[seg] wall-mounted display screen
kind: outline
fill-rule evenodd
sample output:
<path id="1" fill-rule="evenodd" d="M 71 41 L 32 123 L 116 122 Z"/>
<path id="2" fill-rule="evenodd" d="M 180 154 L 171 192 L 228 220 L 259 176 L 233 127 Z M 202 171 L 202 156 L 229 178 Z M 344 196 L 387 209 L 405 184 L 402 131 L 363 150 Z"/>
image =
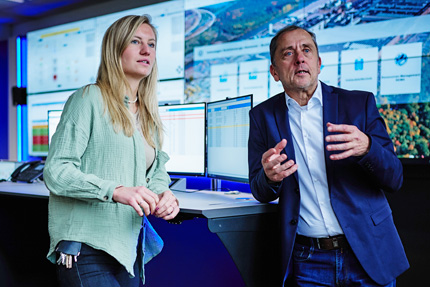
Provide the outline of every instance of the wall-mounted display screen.
<path id="1" fill-rule="evenodd" d="M 386 122 L 398 156 L 402 158 L 421 158 L 430 156 L 429 142 L 430 134 L 430 80 L 427 76 L 430 72 L 430 0 L 406 1 L 375 0 L 371 1 L 334 1 L 330 0 L 296 1 L 283 0 L 277 1 L 238 0 L 196 5 L 186 10 L 185 43 L 185 76 L 186 80 L 185 97 L 188 101 L 215 101 L 221 99 L 226 94 L 233 96 L 249 93 L 254 94 L 254 105 L 278 93 L 283 91 L 282 84 L 274 81 L 269 72 L 270 63 L 269 46 L 271 38 L 286 25 L 293 24 L 307 28 L 316 33 L 322 64 L 320 79 L 327 84 L 347 89 L 356 89 L 374 92 L 381 114 Z"/>
<path id="2" fill-rule="evenodd" d="M 133 15 L 148 14 L 152 16 L 152 21 L 158 32 L 157 53 L 157 61 L 160 79 L 169 79 L 182 78 L 184 71 L 184 12 L 183 1 L 169 1 L 161 3 L 123 11 L 115 13 L 70 23 L 30 32 L 27 34 L 28 48 L 28 85 L 27 90 L 29 94 L 51 91 L 55 91 L 71 89 L 76 89 L 87 84 L 95 82 L 100 59 L 101 44 L 103 36 L 107 28 L 116 20 L 127 15 Z"/>
<path id="3" fill-rule="evenodd" d="M 171 174 L 194 175 L 205 175 L 205 168 L 206 124 L 206 103 L 195 103 L 193 104 L 169 105 L 159 106 L 159 111 L 162 122 L 165 129 L 165 134 L 163 146 L 163 150 L 169 155 L 170 159 L 166 164 L 166 170 Z"/>
<path id="4" fill-rule="evenodd" d="M 174 80 L 158 81 L 157 94 L 157 96 L 159 104 L 159 105 L 170 104 L 180 104 L 184 103 L 184 79 L 178 79 Z"/>
<path id="5" fill-rule="evenodd" d="M 164 2 L 49 28 L 28 33 L 28 85 L 27 90 L 30 95 L 55 91 L 73 90 L 94 81 L 98 66 L 101 38 L 105 30 L 113 21 L 126 14 L 150 14 L 159 32 L 157 58 L 160 79 L 159 92 L 160 103 L 172 103 L 176 104 L 219 101 L 225 98 L 251 94 L 255 105 L 284 90 L 281 83 L 275 82 L 269 72 L 270 66 L 269 44 L 272 37 L 286 25 L 293 24 L 307 28 L 316 33 L 322 63 L 320 80 L 330 85 L 348 89 L 357 89 L 373 92 L 381 114 L 385 120 L 397 154 L 401 158 L 430 158 L 430 81 L 428 77 L 430 66 L 430 0 L 400 1 L 376 0 L 372 1 L 292 0 L 265 1 L 243 0 L 212 0 L 208 1 L 179 0 Z"/>
<path id="6" fill-rule="evenodd" d="M 247 146 L 249 134 L 249 112 L 252 107 L 252 95 L 251 95 L 212 102 L 207 103 L 207 114 L 207 173 L 209 177 L 222 179 L 226 179 L 243 182 L 248 182 L 248 150 Z"/>
<path id="7" fill-rule="evenodd" d="M 95 82 L 100 59 L 101 44 L 103 36 L 107 28 L 116 20 L 126 15 L 149 14 L 158 33 L 157 52 L 157 62 L 159 70 L 159 79 L 163 81 L 159 90 L 159 97 L 165 99 L 169 102 L 183 102 L 184 50 L 184 7 L 183 1 L 170 1 L 161 3 L 123 11 L 88 19 L 30 32 L 27 35 L 28 82 L 27 91 L 30 101 L 28 106 L 29 136 L 29 156 L 47 156 L 48 148 L 47 125 L 47 109 L 55 109 L 59 107 L 48 103 L 62 103 L 62 98 L 53 98 L 57 95 L 71 94 L 73 92 L 63 92 L 76 90 L 82 86 Z M 42 132 L 43 136 L 33 136 L 36 130 Z M 43 107 L 34 103 L 45 103 Z"/>

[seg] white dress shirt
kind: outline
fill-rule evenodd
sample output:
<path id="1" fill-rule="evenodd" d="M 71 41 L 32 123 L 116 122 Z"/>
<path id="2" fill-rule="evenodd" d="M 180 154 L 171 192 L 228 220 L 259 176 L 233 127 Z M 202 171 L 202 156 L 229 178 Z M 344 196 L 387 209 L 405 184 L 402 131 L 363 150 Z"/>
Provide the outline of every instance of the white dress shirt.
<path id="1" fill-rule="evenodd" d="M 289 121 L 292 134 L 293 143 L 286 143 L 294 145 L 295 155 L 298 166 L 297 174 L 298 173 L 300 193 L 301 198 L 300 205 L 300 215 L 297 232 L 298 234 L 310 237 L 325 237 L 343 234 L 343 231 L 332 208 L 330 200 L 326 170 L 324 152 L 324 145 L 323 120 L 323 106 L 321 85 L 319 81 L 317 88 L 314 94 L 306 106 L 301 106 L 294 100 L 286 94 L 286 102 L 289 112 Z"/>

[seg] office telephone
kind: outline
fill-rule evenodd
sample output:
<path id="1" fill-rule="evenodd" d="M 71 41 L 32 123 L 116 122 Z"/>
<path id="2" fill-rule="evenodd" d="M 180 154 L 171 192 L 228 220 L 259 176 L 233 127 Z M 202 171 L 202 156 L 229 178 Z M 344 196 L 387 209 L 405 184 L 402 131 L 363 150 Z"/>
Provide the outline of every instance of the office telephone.
<path id="1" fill-rule="evenodd" d="M 31 183 L 35 180 L 43 175 L 44 162 L 40 161 L 31 161 L 23 164 L 16 169 L 11 175 L 11 181 L 15 182 L 19 181 Z"/>

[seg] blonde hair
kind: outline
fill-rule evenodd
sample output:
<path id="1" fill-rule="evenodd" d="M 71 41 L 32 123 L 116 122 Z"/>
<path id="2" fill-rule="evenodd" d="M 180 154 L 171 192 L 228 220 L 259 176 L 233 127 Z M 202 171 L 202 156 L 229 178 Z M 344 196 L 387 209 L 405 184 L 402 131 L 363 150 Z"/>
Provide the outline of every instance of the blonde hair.
<path id="1" fill-rule="evenodd" d="M 149 25 L 152 28 L 157 42 L 157 32 L 155 28 L 151 23 L 151 17 L 147 15 L 138 16 L 134 15 L 129 15 L 121 18 L 112 24 L 107 30 L 103 38 L 100 65 L 98 71 L 96 83 L 100 89 L 104 101 L 105 107 L 108 111 L 113 125 L 116 132 L 122 131 L 126 136 L 131 137 L 134 132 L 134 127 L 133 120 L 124 102 L 126 92 L 130 90 L 128 82 L 122 68 L 121 59 L 122 54 L 131 41 L 137 29 L 143 24 Z M 139 115 L 139 121 L 144 136 L 147 142 L 153 147 L 161 148 L 163 139 L 163 133 L 162 123 L 158 111 L 158 102 L 156 93 L 158 70 L 157 63 L 155 60 L 151 73 L 146 77 L 140 81 L 137 93 L 138 99 L 137 103 Z"/>

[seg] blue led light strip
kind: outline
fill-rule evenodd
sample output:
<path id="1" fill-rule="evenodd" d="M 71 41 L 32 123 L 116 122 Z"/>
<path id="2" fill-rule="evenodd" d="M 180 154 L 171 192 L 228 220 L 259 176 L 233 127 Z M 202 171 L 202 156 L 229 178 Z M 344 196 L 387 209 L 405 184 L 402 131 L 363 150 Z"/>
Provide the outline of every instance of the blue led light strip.
<path id="1" fill-rule="evenodd" d="M 22 56 L 21 43 L 21 37 L 18 36 L 16 39 L 16 59 L 17 83 L 17 87 L 21 87 L 22 85 L 22 76 L 21 78 L 22 72 L 22 64 L 21 60 Z"/>
<path id="2" fill-rule="evenodd" d="M 17 115 L 17 159 L 18 161 L 22 161 L 22 123 L 21 119 L 22 117 L 22 112 L 21 105 L 17 105 L 17 111 L 16 109 Z"/>
<path id="3" fill-rule="evenodd" d="M 20 49 L 21 53 L 21 62 L 20 60 L 21 68 L 20 66 L 21 73 L 21 77 L 20 81 L 21 83 L 21 87 L 27 87 L 27 41 L 26 37 L 22 37 L 21 40 L 21 45 Z"/>
<path id="4" fill-rule="evenodd" d="M 29 159 L 28 153 L 27 114 L 27 109 L 26 105 L 17 105 L 17 161 L 25 161 Z M 26 70 L 27 64 L 27 41 L 25 37 L 18 36 L 16 39 L 16 80 L 18 88 L 25 87 L 27 86 L 27 74 Z"/>
<path id="5" fill-rule="evenodd" d="M 22 161 L 22 113 L 21 105 L 17 105 L 17 111 L 16 109 L 17 117 L 17 159 L 18 161 Z M 21 66 L 21 38 L 17 36 L 16 41 L 16 73 L 17 87 L 21 87 L 22 83 L 21 74 L 22 73 Z"/>

